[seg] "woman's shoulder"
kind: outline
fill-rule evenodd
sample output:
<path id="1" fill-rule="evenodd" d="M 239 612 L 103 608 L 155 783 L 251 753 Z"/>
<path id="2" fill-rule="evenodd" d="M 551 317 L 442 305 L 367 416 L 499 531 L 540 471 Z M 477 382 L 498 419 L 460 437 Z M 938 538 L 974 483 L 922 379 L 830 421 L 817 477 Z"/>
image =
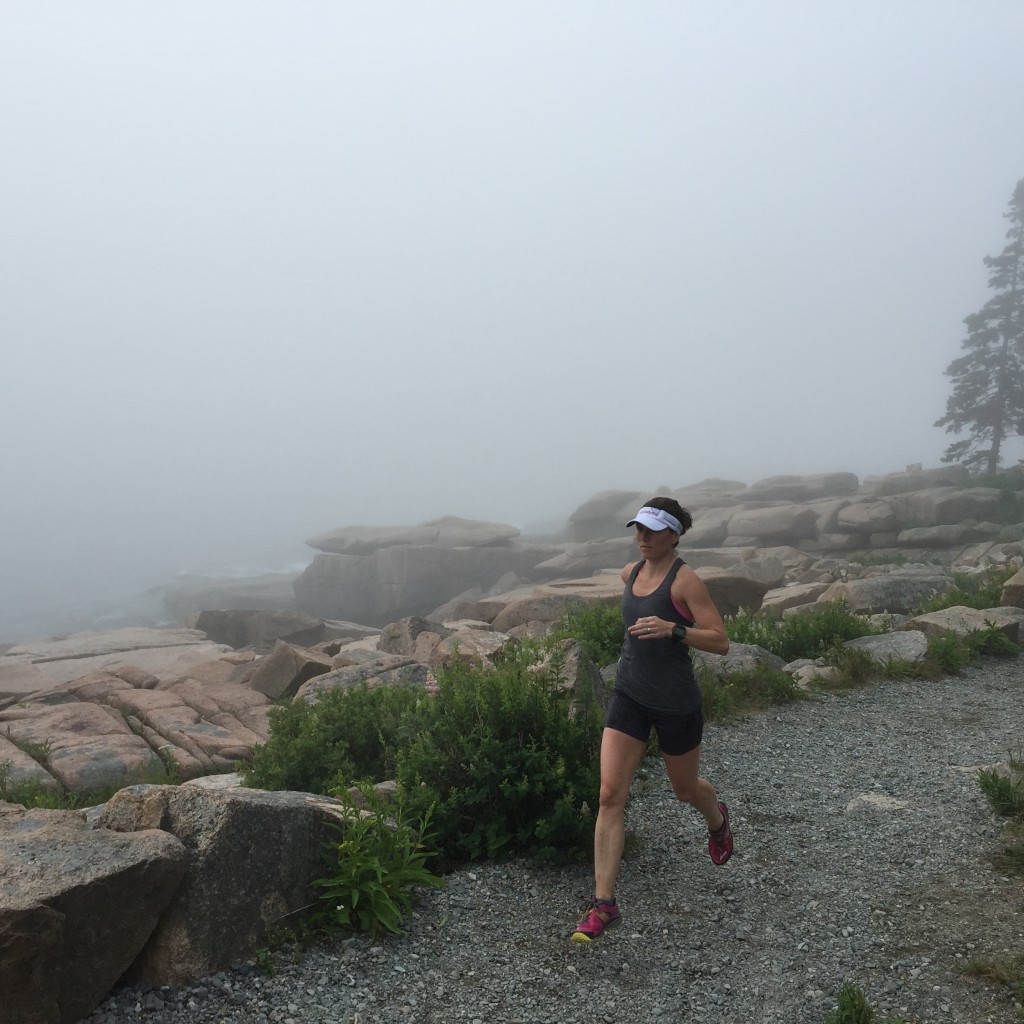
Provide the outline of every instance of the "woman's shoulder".
<path id="1" fill-rule="evenodd" d="M 620 577 L 624 583 L 628 582 L 631 575 L 637 566 L 640 564 L 639 561 L 634 561 L 626 564 L 623 568 L 620 574 Z"/>
<path id="2" fill-rule="evenodd" d="M 680 586 L 685 586 L 695 581 L 700 582 L 700 578 L 690 565 L 688 565 L 682 558 L 678 558 L 675 568 L 675 575 L 673 581 L 673 587 Z"/>

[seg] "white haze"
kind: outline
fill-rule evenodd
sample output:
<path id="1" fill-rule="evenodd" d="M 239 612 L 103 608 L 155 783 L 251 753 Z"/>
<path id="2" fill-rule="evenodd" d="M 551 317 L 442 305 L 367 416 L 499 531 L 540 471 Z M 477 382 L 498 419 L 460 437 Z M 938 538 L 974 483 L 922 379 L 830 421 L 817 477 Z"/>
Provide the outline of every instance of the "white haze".
<path id="1" fill-rule="evenodd" d="M 524 525 L 557 522 L 598 489 L 679 486 L 712 476 L 750 482 L 774 474 L 848 470 L 864 476 L 938 461 L 949 439 L 934 426 L 950 389 L 943 372 L 962 340 L 962 319 L 988 298 L 983 257 L 1005 245 L 1003 212 L 1023 170 L 1024 6 L 1017 0 L 835 4 L 815 2 L 333 2 L 26 3 L 0 2 L 0 303 L 3 349 L 0 641 L 65 622 L 181 572 L 287 568 L 313 556 L 304 539 L 337 525 L 414 523 L 446 513 Z"/>

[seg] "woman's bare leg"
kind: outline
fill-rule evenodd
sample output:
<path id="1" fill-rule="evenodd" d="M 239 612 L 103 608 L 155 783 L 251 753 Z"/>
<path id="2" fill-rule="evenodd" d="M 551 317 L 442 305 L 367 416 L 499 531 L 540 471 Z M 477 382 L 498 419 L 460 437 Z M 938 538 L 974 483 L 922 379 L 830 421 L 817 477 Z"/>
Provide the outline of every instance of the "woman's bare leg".
<path id="1" fill-rule="evenodd" d="M 709 831 L 714 832 L 722 828 L 724 820 L 718 808 L 718 799 L 715 789 L 705 780 L 699 776 L 700 746 L 677 756 L 662 755 L 676 799 L 693 806 L 705 818 Z"/>
<path id="2" fill-rule="evenodd" d="M 594 848 L 595 874 L 595 897 L 600 900 L 611 900 L 614 894 L 625 838 L 624 811 L 632 778 L 644 755 L 647 743 L 613 729 L 605 728 L 602 738 L 600 762 L 601 774 L 600 804 L 595 830 Z"/>

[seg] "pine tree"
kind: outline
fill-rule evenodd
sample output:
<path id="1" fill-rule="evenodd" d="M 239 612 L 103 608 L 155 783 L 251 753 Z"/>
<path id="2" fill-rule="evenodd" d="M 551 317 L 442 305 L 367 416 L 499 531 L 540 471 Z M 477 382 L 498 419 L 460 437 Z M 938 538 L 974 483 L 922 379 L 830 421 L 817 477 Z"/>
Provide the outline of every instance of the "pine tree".
<path id="1" fill-rule="evenodd" d="M 1000 255 L 986 257 L 984 261 L 990 272 L 988 285 L 995 292 L 980 311 L 964 318 L 968 333 L 961 346 L 965 354 L 951 362 L 944 372 L 954 380 L 953 392 L 947 401 L 946 412 L 934 425 L 946 427 L 946 433 L 960 434 L 969 431 L 969 438 L 950 443 L 941 461 L 959 463 L 994 474 L 999 466 L 1001 449 L 1008 437 L 1024 435 L 1024 183 L 1023 179 L 1017 183 L 1006 215 L 1011 225 L 1006 236 L 1009 242 Z"/>

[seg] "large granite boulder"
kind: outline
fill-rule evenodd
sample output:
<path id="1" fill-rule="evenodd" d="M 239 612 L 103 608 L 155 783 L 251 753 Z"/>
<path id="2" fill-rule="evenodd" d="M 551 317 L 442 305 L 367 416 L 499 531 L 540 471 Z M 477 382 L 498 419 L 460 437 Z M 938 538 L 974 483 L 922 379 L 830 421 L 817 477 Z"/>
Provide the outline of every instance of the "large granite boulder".
<path id="1" fill-rule="evenodd" d="M 429 667 L 412 657 L 397 655 L 379 655 L 372 660 L 357 665 L 345 666 L 315 677 L 301 686 L 295 698 L 314 703 L 321 692 L 337 688 L 350 689 L 365 685 L 370 688 L 392 685 L 406 685 L 420 687 L 429 692 L 437 692 L 437 681 Z"/>
<path id="2" fill-rule="evenodd" d="M 223 577 L 189 576 L 178 577 L 164 589 L 162 600 L 164 608 L 177 622 L 183 622 L 190 616 L 208 609 L 240 609 L 277 611 L 294 608 L 293 585 L 296 573 L 270 573 L 246 577 Z"/>
<path id="3" fill-rule="evenodd" d="M 818 517 L 814 509 L 797 504 L 778 504 L 762 508 L 751 508 L 736 513 L 729 521 L 729 533 L 731 537 L 752 538 L 763 544 L 795 543 L 815 535 Z"/>
<path id="4" fill-rule="evenodd" d="M 752 483 L 743 496 L 751 500 L 789 501 L 802 503 L 819 499 L 854 494 L 859 488 L 859 479 L 855 474 L 847 472 L 800 476 L 778 476 L 766 478 Z"/>
<path id="5" fill-rule="evenodd" d="M 835 519 L 835 531 L 840 532 L 862 534 L 871 534 L 895 530 L 899 524 L 891 503 L 881 500 L 866 500 L 857 502 L 850 502 L 837 511 Z"/>
<path id="6" fill-rule="evenodd" d="M 622 566 L 637 557 L 634 536 L 626 530 L 621 537 L 566 544 L 562 552 L 534 566 L 534 575 L 539 576 L 573 578 L 611 569 L 621 570 Z"/>
<path id="7" fill-rule="evenodd" d="M 967 520 L 987 520 L 996 515 L 1003 500 L 1003 492 L 995 488 L 984 488 L 936 487 L 892 496 L 888 500 L 901 524 L 906 528 L 924 526 L 955 525 Z"/>
<path id="8" fill-rule="evenodd" d="M 450 636 L 455 631 L 440 624 L 417 616 L 413 616 L 389 624 L 381 631 L 377 646 L 380 651 L 392 655 L 410 656 L 426 664 L 430 663 L 430 657 L 422 657 L 425 645 L 429 645 L 429 652 L 433 651 L 443 638 Z"/>
<path id="9" fill-rule="evenodd" d="M 899 626 L 899 630 L 916 630 L 927 635 L 939 635 L 950 632 L 963 638 L 972 632 L 981 631 L 994 627 L 1015 643 L 1019 640 L 1020 619 L 1012 614 L 1007 614 L 997 609 L 985 609 L 981 610 L 963 606 L 956 606 L 909 618 Z"/>
<path id="10" fill-rule="evenodd" d="M 899 627 L 900 631 L 862 637 L 845 642 L 844 647 L 864 651 L 874 662 L 882 665 L 896 661 L 916 664 L 922 662 L 927 655 L 928 641 L 926 633 L 919 629 Z"/>
<path id="11" fill-rule="evenodd" d="M 1018 571 L 1005 582 L 1001 594 L 1000 603 L 1004 605 L 1015 606 L 1024 608 L 1024 567 Z"/>
<path id="12" fill-rule="evenodd" d="M 693 526 L 684 534 L 683 543 L 689 547 L 717 546 L 721 544 L 730 533 L 730 524 L 733 517 L 746 507 L 741 505 L 731 505 L 723 507 L 705 509 L 693 514 Z"/>
<path id="13" fill-rule="evenodd" d="M 761 613 L 780 615 L 788 609 L 802 606 L 815 602 L 828 588 L 830 584 L 822 582 L 796 584 L 775 588 L 765 593 L 760 608 Z"/>
<path id="14" fill-rule="evenodd" d="M 961 464 L 952 464 L 945 466 L 923 470 L 919 468 L 886 475 L 874 483 L 874 492 L 879 495 L 892 495 L 925 490 L 941 486 L 952 486 L 964 483 L 969 478 L 969 471 Z"/>
<path id="15" fill-rule="evenodd" d="M 570 514 L 564 533 L 565 541 L 576 543 L 620 537 L 627 523 L 650 495 L 635 491 L 609 490 L 597 493 L 588 499 Z"/>
<path id="16" fill-rule="evenodd" d="M 700 667 L 718 679 L 728 674 L 743 672 L 754 673 L 763 669 L 781 670 L 784 665 L 783 659 L 759 646 L 732 642 L 726 655 L 719 655 L 692 649 L 691 654 L 695 667 Z"/>
<path id="17" fill-rule="evenodd" d="M 324 674 L 334 667 L 332 657 L 279 640 L 271 653 L 261 660 L 248 680 L 248 686 L 274 700 L 292 697 L 305 682 L 317 675 Z"/>
<path id="18" fill-rule="evenodd" d="M 170 834 L 188 853 L 188 872 L 130 970 L 130 978 L 158 985 L 179 983 L 216 972 L 257 949 L 276 924 L 291 919 L 318 899 L 312 883 L 326 872 L 321 847 L 333 836 L 328 823 L 344 821 L 336 801 L 303 793 L 268 792 L 238 788 L 218 790 L 195 786 L 136 786 L 118 792 L 107 804 L 97 824 L 116 833 L 145 834 L 154 828 Z"/>
<path id="19" fill-rule="evenodd" d="M 261 653 L 271 650 L 279 639 L 297 646 L 308 647 L 328 639 L 327 627 L 321 619 L 293 610 L 276 609 L 268 610 L 231 608 L 233 609 L 205 609 L 194 617 L 194 627 L 204 633 L 210 641 L 226 645 L 234 649 L 251 648 Z"/>
<path id="20" fill-rule="evenodd" d="M 760 608 L 763 597 L 769 589 L 768 585 L 731 569 L 721 569 L 714 567 L 702 567 L 697 570 L 697 574 L 704 583 L 719 613 L 724 617 L 734 616 L 741 611 L 755 612 Z"/>
<path id="21" fill-rule="evenodd" d="M 400 545 L 379 549 L 370 554 L 319 554 L 295 582 L 295 593 L 298 606 L 307 613 L 326 619 L 349 619 L 373 625 L 382 625 L 412 615 L 421 615 L 472 587 L 487 588 L 509 572 L 528 579 L 537 565 L 555 554 L 553 547 L 512 544 L 504 546 L 457 547 Z"/>
<path id="22" fill-rule="evenodd" d="M 508 633 L 499 631 L 489 625 L 484 628 L 462 628 L 439 640 L 430 655 L 429 666 L 435 670 L 450 664 L 461 662 L 468 665 L 480 667 L 489 667 L 494 665 L 493 659 L 509 644 L 510 637 Z"/>
<path id="23" fill-rule="evenodd" d="M 818 597 L 819 602 L 844 601 L 851 612 L 865 615 L 886 612 L 905 614 L 912 612 L 928 599 L 950 588 L 953 582 L 950 575 L 933 571 L 923 572 L 898 570 L 891 573 L 834 583 Z"/>
<path id="24" fill-rule="evenodd" d="M 924 548 L 935 549 L 964 547 L 978 540 L 995 537 L 1001 528 L 995 524 L 980 524 L 973 521 L 965 523 L 912 528 L 899 531 L 896 537 L 896 544 L 905 548 Z"/>
<path id="25" fill-rule="evenodd" d="M 530 669 L 535 673 L 557 670 L 558 684 L 563 691 L 571 693 L 570 715 L 574 717 L 593 707 L 600 709 L 602 716 L 607 710 L 611 695 L 611 686 L 603 677 L 601 672 L 576 640 L 570 638 L 560 641 L 556 648 L 547 654 L 542 662 Z"/>
<path id="26" fill-rule="evenodd" d="M 515 526 L 446 516 L 415 526 L 352 526 L 334 530 L 317 536 L 306 542 L 315 549 L 327 553 L 356 555 L 371 554 L 382 549 L 398 546 L 429 546 L 450 548 L 506 546 L 521 533 Z"/>
<path id="27" fill-rule="evenodd" d="M 126 834 L 88 827 L 82 816 L 74 812 L 35 810 L 0 814 L 0 976 L 3 980 L 1 1019 L 12 1024 L 72 1024 L 91 1011 L 137 958 L 184 878 L 189 855 L 180 841 L 165 832 L 149 829 Z"/>

